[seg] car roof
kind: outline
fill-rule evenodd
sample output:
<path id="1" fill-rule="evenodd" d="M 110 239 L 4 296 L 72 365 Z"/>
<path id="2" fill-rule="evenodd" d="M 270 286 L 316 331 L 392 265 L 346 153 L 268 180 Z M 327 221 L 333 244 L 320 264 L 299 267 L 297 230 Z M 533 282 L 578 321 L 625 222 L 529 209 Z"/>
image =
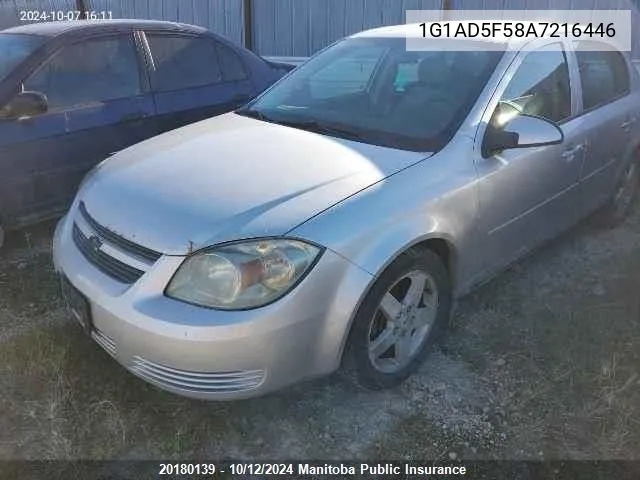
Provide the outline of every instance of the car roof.
<path id="1" fill-rule="evenodd" d="M 204 28 L 186 24 L 164 21 L 129 19 L 120 19 L 116 20 L 84 20 L 34 23 L 11 28 L 0 31 L 0 33 L 22 34 L 43 36 L 50 37 L 56 37 L 69 34 L 94 33 L 118 31 L 126 31 L 140 29 L 148 29 L 174 31 L 192 33 L 204 33 L 208 31 Z"/>

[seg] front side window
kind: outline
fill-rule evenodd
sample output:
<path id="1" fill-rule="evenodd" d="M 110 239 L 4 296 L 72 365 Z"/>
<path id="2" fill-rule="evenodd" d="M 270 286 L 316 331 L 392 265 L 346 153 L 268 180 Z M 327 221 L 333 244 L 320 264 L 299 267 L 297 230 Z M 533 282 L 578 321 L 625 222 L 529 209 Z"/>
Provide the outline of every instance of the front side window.
<path id="1" fill-rule="evenodd" d="M 91 40 L 64 47 L 48 62 L 33 75 L 24 82 L 24 89 L 43 92 L 47 97 L 50 110 L 71 107 L 117 99 L 133 97 L 141 93 L 140 76 L 135 46 L 131 35 L 106 39 Z"/>
<path id="2" fill-rule="evenodd" d="M 630 93 L 630 84 L 628 68 L 625 59 L 619 52 L 612 50 L 603 51 L 594 49 L 588 50 L 590 42 L 581 42 L 576 51 L 582 86 L 583 110 L 591 110 Z"/>
<path id="3" fill-rule="evenodd" d="M 14 68 L 22 62 L 40 46 L 44 43 L 44 39 L 38 36 L 15 34 L 4 34 L 0 33 L 0 52 L 2 52 L 0 56 L 0 82 L 15 69 Z"/>
<path id="4" fill-rule="evenodd" d="M 146 34 L 151 51 L 155 69 L 152 73 L 151 78 L 153 90 L 162 92 L 186 89 L 220 83 L 223 79 L 221 70 L 219 65 L 215 42 L 210 39 L 193 36 L 165 35 L 156 34 Z"/>
<path id="5" fill-rule="evenodd" d="M 315 56 L 238 113 L 273 122 L 367 143 L 414 151 L 435 151 L 446 145 L 466 117 L 502 56 L 503 51 L 407 51 L 405 38 L 381 38 L 357 37 L 344 40 Z"/>
<path id="6" fill-rule="evenodd" d="M 554 44 L 532 52 L 528 53 L 515 73 L 502 96 L 491 123 L 499 127 L 518 114 L 537 116 L 556 123 L 561 122 L 571 117 L 572 113 L 571 102 L 571 88 L 569 70 L 565 54 L 560 44 Z"/>

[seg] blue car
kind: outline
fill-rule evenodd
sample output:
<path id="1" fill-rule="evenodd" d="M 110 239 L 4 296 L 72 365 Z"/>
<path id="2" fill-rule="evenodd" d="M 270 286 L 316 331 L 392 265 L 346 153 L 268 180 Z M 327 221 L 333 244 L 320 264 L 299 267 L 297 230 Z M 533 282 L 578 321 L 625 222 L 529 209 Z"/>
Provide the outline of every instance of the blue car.
<path id="1" fill-rule="evenodd" d="M 101 160 L 126 147 L 166 131 L 235 109 L 265 89 L 293 67 L 268 61 L 202 28 L 177 23 L 131 20 L 93 22 L 83 21 L 35 24 L 0 31 L 0 246 L 4 231 L 17 228 L 61 214 L 69 205 L 84 174 Z"/>

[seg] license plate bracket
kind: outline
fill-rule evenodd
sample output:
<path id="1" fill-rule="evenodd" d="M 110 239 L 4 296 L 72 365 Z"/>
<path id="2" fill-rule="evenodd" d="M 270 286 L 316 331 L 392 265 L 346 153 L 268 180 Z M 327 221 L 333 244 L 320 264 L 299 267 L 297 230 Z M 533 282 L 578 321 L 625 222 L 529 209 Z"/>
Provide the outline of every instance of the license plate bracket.
<path id="1" fill-rule="evenodd" d="M 92 326 L 91 312 L 89 303 L 86 297 L 70 283 L 66 277 L 62 276 L 60 278 L 60 286 L 62 298 L 69 313 L 80 325 L 87 334 L 91 334 Z"/>

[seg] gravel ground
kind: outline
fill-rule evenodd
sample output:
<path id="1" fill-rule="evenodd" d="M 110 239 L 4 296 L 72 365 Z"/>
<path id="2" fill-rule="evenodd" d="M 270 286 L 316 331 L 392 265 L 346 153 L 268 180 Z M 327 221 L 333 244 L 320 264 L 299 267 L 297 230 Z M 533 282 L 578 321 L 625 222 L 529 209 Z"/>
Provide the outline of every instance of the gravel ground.
<path id="1" fill-rule="evenodd" d="M 614 230 L 601 230 L 582 224 L 458 302 L 448 337 L 417 374 L 399 388 L 382 392 L 361 391 L 340 375 L 302 384 L 264 398 L 232 403 L 208 403 L 185 399 L 155 389 L 127 373 L 78 330 L 62 311 L 49 253 L 51 225 L 40 227 L 29 236 L 13 235 L 6 250 L 0 252 L 0 409 L 0 459 L 59 459 L 232 458 L 249 460 L 283 458 L 338 460 L 371 458 L 468 460 L 475 459 L 640 459 L 640 214 L 636 214 L 624 225 Z"/>

